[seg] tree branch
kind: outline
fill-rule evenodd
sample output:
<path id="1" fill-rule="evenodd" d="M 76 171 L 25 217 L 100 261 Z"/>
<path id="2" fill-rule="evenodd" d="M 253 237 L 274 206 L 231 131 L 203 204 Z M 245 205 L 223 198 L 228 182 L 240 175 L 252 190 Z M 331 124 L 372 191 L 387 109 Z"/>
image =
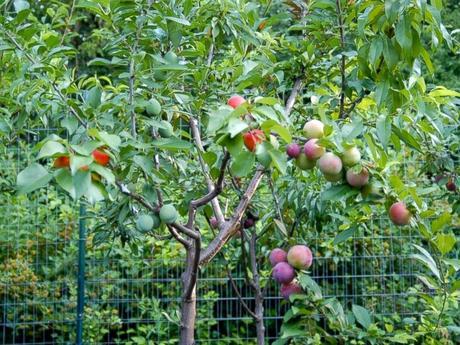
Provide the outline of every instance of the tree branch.
<path id="1" fill-rule="evenodd" d="M 249 314 L 256 320 L 257 320 L 257 316 L 256 315 L 249 307 L 243 299 L 237 285 L 236 284 L 231 274 L 231 272 L 227 263 L 226 265 L 227 275 L 234 291 L 239 301 L 248 314 Z"/>
<path id="2" fill-rule="evenodd" d="M 190 242 L 189 242 L 180 235 L 173 226 L 169 225 L 167 225 L 167 227 L 172 236 L 179 242 L 187 249 L 190 247 Z"/>
<path id="3" fill-rule="evenodd" d="M 190 300 L 194 290 L 196 286 L 198 268 L 199 266 L 199 262 L 201 247 L 201 235 L 197 230 L 198 237 L 194 239 L 194 243 L 193 248 L 188 249 L 188 251 L 193 250 L 193 253 L 189 253 L 192 257 L 192 263 L 189 269 L 189 280 L 186 285 L 183 297 L 186 300 Z"/>
<path id="4" fill-rule="evenodd" d="M 200 257 L 200 265 L 206 264 L 218 253 L 228 240 L 238 229 L 239 224 L 251 200 L 255 193 L 264 173 L 262 169 L 258 169 L 253 177 L 234 212 L 234 215 L 222 225 L 218 234 L 207 247 L 202 250 Z"/>
<path id="5" fill-rule="evenodd" d="M 202 153 L 205 152 L 202 144 L 201 137 L 197 124 L 197 120 L 190 116 L 190 124 L 195 144 L 198 150 L 199 160 L 205 179 L 208 188 L 208 192 L 211 193 L 215 187 L 213 183 L 209 174 L 209 168 L 202 158 Z M 211 205 L 217 220 L 218 220 L 219 225 L 223 224 L 225 221 L 219 202 L 217 198 L 213 198 L 211 201 Z"/>
<path id="6" fill-rule="evenodd" d="M 134 109 L 133 102 L 134 98 L 134 94 L 135 72 L 134 59 L 135 58 L 131 57 L 129 65 L 129 95 L 128 102 L 131 108 L 130 111 L 131 130 L 131 134 L 135 139 L 137 134 L 136 125 L 136 115 Z"/>
<path id="7" fill-rule="evenodd" d="M 298 77 L 295 81 L 290 95 L 287 100 L 285 108 L 285 112 L 286 116 L 289 116 L 292 111 L 296 98 L 298 94 L 301 90 L 303 88 L 302 77 Z"/>

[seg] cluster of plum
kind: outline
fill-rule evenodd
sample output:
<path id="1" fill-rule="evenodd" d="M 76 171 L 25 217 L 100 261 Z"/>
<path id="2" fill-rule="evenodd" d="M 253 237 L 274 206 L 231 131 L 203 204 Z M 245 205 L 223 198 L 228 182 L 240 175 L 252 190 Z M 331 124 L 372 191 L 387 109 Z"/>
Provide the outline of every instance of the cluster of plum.
<path id="1" fill-rule="evenodd" d="M 281 284 L 280 292 L 282 297 L 288 300 L 291 294 L 298 294 L 302 293 L 302 289 L 300 285 L 296 280 L 296 270 L 303 270 L 307 269 L 312 265 L 313 257 L 311 250 L 306 245 L 293 245 L 287 253 L 283 249 L 277 248 L 272 250 L 269 256 L 269 260 L 273 268 L 272 273 L 274 280 Z"/>
<path id="2" fill-rule="evenodd" d="M 303 129 L 307 140 L 303 147 L 296 143 L 289 144 L 286 148 L 286 152 L 289 157 L 295 160 L 296 165 L 303 170 L 313 169 L 316 165 L 324 176 L 327 181 L 336 182 L 343 180 L 343 166 L 347 168 L 345 176 L 346 180 L 350 186 L 360 188 L 366 185 L 369 181 L 369 171 L 364 167 L 359 167 L 361 168 L 358 172 L 353 167 L 357 166 L 361 159 L 361 154 L 359 150 L 356 146 L 348 147 L 345 149 L 340 157 L 331 152 L 326 152 L 326 149 L 317 142 L 324 136 L 324 124 L 318 120 L 310 120 L 305 124 Z"/>

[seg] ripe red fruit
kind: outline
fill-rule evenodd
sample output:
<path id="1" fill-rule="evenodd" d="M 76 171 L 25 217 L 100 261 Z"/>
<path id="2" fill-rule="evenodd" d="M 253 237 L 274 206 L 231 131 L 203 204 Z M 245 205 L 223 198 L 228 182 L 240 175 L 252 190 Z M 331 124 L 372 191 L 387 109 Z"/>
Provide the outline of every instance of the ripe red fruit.
<path id="1" fill-rule="evenodd" d="M 228 105 L 235 109 L 236 108 L 242 104 L 246 102 L 246 101 L 242 96 L 236 95 L 234 95 L 230 97 L 227 102 Z"/>
<path id="2" fill-rule="evenodd" d="M 300 294 L 302 293 L 302 289 L 300 285 L 297 282 L 293 281 L 290 283 L 286 284 L 282 284 L 280 291 L 281 296 L 288 301 L 291 294 Z"/>
<path id="3" fill-rule="evenodd" d="M 286 150 L 287 155 L 291 158 L 296 158 L 300 155 L 301 151 L 301 149 L 299 145 L 295 143 L 290 143 L 292 144 L 287 145 Z"/>
<path id="4" fill-rule="evenodd" d="M 313 256 L 311 250 L 307 246 L 303 245 L 296 245 L 291 247 L 287 255 L 287 259 L 290 265 L 298 269 L 305 269 L 309 268 L 312 264 L 313 260 Z"/>
<path id="5" fill-rule="evenodd" d="M 449 179 L 449 180 L 446 184 L 446 186 L 445 184 L 447 190 L 453 192 L 457 191 L 456 190 L 456 186 L 455 182 L 451 179 Z"/>
<path id="6" fill-rule="evenodd" d="M 70 166 L 70 160 L 68 156 L 60 156 L 55 159 L 53 165 L 54 168 L 65 168 Z"/>
<path id="7" fill-rule="evenodd" d="M 272 274 L 274 279 L 279 283 L 290 283 L 295 277 L 295 271 L 293 267 L 291 266 L 286 262 L 279 262 L 273 269 L 273 270 Z"/>
<path id="8" fill-rule="evenodd" d="M 243 140 L 246 147 L 249 151 L 254 152 L 256 148 L 257 145 L 265 140 L 265 135 L 263 131 L 258 129 L 254 129 L 245 133 L 243 136 Z"/>
<path id="9" fill-rule="evenodd" d="M 104 166 L 108 164 L 110 160 L 110 156 L 104 152 L 103 152 L 99 150 L 94 150 L 92 154 L 94 161 L 99 164 Z"/>
<path id="10" fill-rule="evenodd" d="M 270 252 L 269 259 L 270 262 L 272 267 L 276 266 L 278 263 L 283 262 L 287 262 L 287 254 L 284 250 L 279 248 L 275 248 Z"/>
<path id="11" fill-rule="evenodd" d="M 411 214 L 404 203 L 400 201 L 395 203 L 390 207 L 389 212 L 389 217 L 394 224 L 397 225 L 405 225 L 409 224 L 411 218 Z"/>
<path id="12" fill-rule="evenodd" d="M 255 222 L 256 221 L 252 218 L 247 218 L 244 222 L 243 227 L 246 229 L 251 227 L 254 226 Z"/>

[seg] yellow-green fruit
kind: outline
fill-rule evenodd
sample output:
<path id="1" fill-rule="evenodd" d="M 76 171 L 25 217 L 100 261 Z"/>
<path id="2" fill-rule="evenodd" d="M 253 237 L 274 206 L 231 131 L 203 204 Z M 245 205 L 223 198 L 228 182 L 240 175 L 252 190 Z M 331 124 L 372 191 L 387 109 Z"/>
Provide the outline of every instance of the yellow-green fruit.
<path id="1" fill-rule="evenodd" d="M 160 103 L 155 99 L 153 98 L 147 103 L 145 108 L 148 114 L 149 115 L 153 116 L 154 115 L 159 115 L 162 109 Z"/>
<path id="2" fill-rule="evenodd" d="M 143 232 L 147 232 L 151 231 L 154 225 L 154 221 L 152 217 L 150 215 L 144 214 L 140 214 L 136 220 L 136 226 L 139 231 Z"/>
<path id="3" fill-rule="evenodd" d="M 173 134 L 173 129 L 172 125 L 168 122 L 163 120 L 161 123 L 162 127 L 159 127 L 158 130 L 159 135 L 164 138 L 168 138 L 172 136 Z"/>
<path id="4" fill-rule="evenodd" d="M 178 218 L 178 214 L 174 206 L 172 205 L 164 205 L 160 210 L 159 215 L 162 222 L 166 224 L 170 224 L 174 223 L 177 219 Z"/>
<path id="5" fill-rule="evenodd" d="M 316 161 L 308 159 L 306 155 L 302 152 L 296 159 L 295 162 L 298 167 L 303 170 L 307 170 L 312 169 L 315 167 Z"/>

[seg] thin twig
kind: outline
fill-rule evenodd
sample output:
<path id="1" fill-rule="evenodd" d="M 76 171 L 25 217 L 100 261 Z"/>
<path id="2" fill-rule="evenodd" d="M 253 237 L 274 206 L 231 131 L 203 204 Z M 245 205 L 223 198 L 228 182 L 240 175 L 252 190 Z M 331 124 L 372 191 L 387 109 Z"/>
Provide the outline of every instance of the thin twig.
<path id="1" fill-rule="evenodd" d="M 69 29 L 70 22 L 72 19 L 75 7 L 75 0 L 73 0 L 71 6 L 69 15 L 66 19 L 65 28 L 60 43 L 61 47 L 63 45 L 64 41 Z"/>

